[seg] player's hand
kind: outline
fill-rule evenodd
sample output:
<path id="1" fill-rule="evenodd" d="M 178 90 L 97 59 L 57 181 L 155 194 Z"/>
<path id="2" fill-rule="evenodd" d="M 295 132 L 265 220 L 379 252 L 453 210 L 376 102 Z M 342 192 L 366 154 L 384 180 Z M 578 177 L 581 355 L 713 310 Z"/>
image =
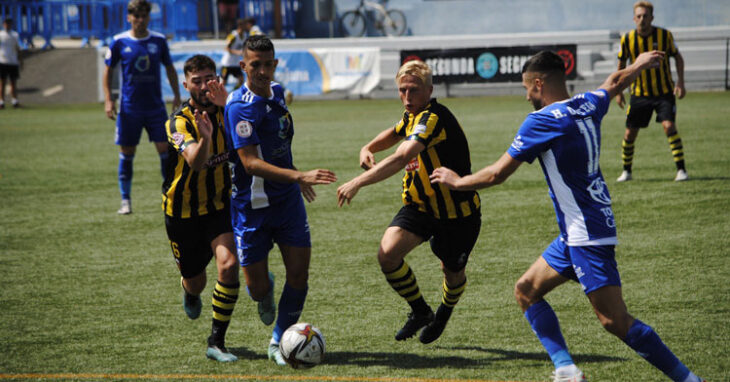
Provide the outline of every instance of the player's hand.
<path id="1" fill-rule="evenodd" d="M 316 193 L 311 185 L 305 184 L 301 184 L 300 187 L 302 194 L 306 201 L 310 203 L 314 201 L 316 197 Z"/>
<path id="2" fill-rule="evenodd" d="M 616 102 L 618 106 L 622 109 L 624 108 L 625 104 L 625 100 L 623 92 L 619 92 L 615 97 Z"/>
<path id="3" fill-rule="evenodd" d="M 105 112 L 108 118 L 112 120 L 116 120 L 116 111 L 115 102 L 111 100 L 106 100 L 105 103 Z"/>
<path id="4" fill-rule="evenodd" d="M 443 184 L 450 189 L 456 189 L 456 182 L 461 178 L 458 174 L 451 170 L 445 167 L 440 167 L 435 169 L 429 177 L 431 183 L 438 184 L 438 183 Z"/>
<path id="5" fill-rule="evenodd" d="M 337 190 L 338 203 L 338 207 L 342 207 L 346 203 L 349 205 L 351 201 L 355 196 L 359 190 L 359 186 L 354 179 L 340 186 Z"/>
<path id="6" fill-rule="evenodd" d="M 639 55 L 636 59 L 635 63 L 642 69 L 658 68 L 664 60 L 665 56 L 665 52 L 661 51 L 654 50 L 654 51 L 645 52 Z"/>
<path id="7" fill-rule="evenodd" d="M 181 100 L 179 96 L 175 96 L 172 102 L 172 112 L 175 112 L 181 105 Z"/>
<path id="8" fill-rule="evenodd" d="M 359 156 L 360 163 L 360 167 L 364 169 L 364 170 L 368 170 L 373 167 L 376 163 L 375 157 L 371 151 L 364 147 L 363 147 L 360 152 L 360 158 Z"/>
<path id="9" fill-rule="evenodd" d="M 337 178 L 334 172 L 326 169 L 316 169 L 305 172 L 302 172 L 298 180 L 298 184 L 308 186 L 322 184 L 329 184 L 335 182 Z"/>
<path id="10" fill-rule="evenodd" d="M 674 93 L 677 98 L 682 99 L 686 95 L 686 91 L 683 83 L 681 82 L 677 82 L 674 89 Z"/>
<path id="11" fill-rule="evenodd" d="M 204 110 L 201 114 L 196 108 L 194 112 L 194 117 L 199 131 L 201 136 L 206 139 L 210 140 L 212 135 L 213 128 L 212 123 L 207 113 Z"/>
<path id="12" fill-rule="evenodd" d="M 206 97 L 214 104 L 221 107 L 224 107 L 228 96 L 228 93 L 223 83 L 221 83 L 218 79 L 214 79 L 207 82 L 206 85 L 208 90 L 206 92 Z"/>

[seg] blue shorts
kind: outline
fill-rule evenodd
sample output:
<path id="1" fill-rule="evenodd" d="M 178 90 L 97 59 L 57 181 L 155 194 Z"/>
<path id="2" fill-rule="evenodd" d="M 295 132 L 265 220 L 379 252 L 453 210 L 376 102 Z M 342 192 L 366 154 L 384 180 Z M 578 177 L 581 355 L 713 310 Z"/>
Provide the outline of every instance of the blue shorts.
<path id="1" fill-rule="evenodd" d="M 239 208 L 232 202 L 231 211 L 234 237 L 236 242 L 237 255 L 241 266 L 247 266 L 267 258 L 274 242 L 281 245 L 310 248 L 311 244 L 310 232 L 305 207 L 302 197 L 298 195 L 294 197 L 289 197 L 274 205 L 262 209 Z"/>
<path id="2" fill-rule="evenodd" d="M 621 286 L 621 282 L 615 259 L 615 246 L 611 245 L 593 246 L 568 246 L 558 237 L 547 247 L 542 256 L 550 266 L 563 276 L 580 283 L 586 294 L 605 286 Z"/>
<path id="3" fill-rule="evenodd" d="M 115 140 L 115 144 L 122 146 L 137 146 L 140 140 L 143 128 L 146 129 L 150 141 L 155 142 L 167 142 L 167 135 L 165 129 L 165 124 L 168 118 L 165 107 L 159 109 L 150 111 L 136 111 L 132 112 L 121 110 L 117 116 Z"/>

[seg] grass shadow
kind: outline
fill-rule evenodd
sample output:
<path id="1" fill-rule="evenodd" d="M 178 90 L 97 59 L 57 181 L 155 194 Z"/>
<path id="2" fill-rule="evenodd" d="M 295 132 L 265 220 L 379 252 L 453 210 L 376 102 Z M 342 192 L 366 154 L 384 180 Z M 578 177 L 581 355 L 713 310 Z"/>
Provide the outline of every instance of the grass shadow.
<path id="1" fill-rule="evenodd" d="M 328 352 L 324 363 L 332 365 L 352 365 L 360 367 L 377 366 L 383 366 L 400 369 L 454 368 L 480 368 L 488 365 L 481 359 L 469 358 L 457 356 L 436 356 L 432 357 L 406 353 L 370 352 Z"/>
<path id="2" fill-rule="evenodd" d="M 533 352 L 521 352 L 502 349 L 484 348 L 473 346 L 467 347 L 440 347 L 449 350 L 465 350 L 496 354 L 496 357 L 488 359 L 491 361 L 506 361 L 518 359 L 523 360 L 530 360 L 549 361 L 550 359 L 546 352 L 541 352 L 537 353 Z M 570 354 L 576 363 L 583 363 L 614 362 L 627 361 L 628 359 L 621 357 L 610 356 L 590 354 Z"/>

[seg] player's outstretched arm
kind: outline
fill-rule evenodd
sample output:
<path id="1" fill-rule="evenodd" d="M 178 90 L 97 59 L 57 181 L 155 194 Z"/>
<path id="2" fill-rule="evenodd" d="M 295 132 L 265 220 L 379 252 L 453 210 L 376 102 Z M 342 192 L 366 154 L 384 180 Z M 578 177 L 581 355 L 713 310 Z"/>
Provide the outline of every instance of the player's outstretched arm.
<path id="1" fill-rule="evenodd" d="M 624 69 L 612 73 L 600 87 L 601 89 L 605 89 L 607 91 L 610 98 L 614 98 L 631 84 L 644 69 L 655 68 L 659 66 L 664 58 L 665 53 L 660 51 L 656 51 L 645 52 L 639 55 L 633 63 Z"/>
<path id="2" fill-rule="evenodd" d="M 258 157 L 258 150 L 257 145 L 247 145 L 236 150 L 247 173 L 252 175 L 261 177 L 268 180 L 284 183 L 298 183 L 301 185 L 307 185 L 328 184 L 337 180 L 336 175 L 332 171 L 325 169 L 316 169 L 305 172 L 301 172 L 297 170 L 279 167 L 269 163 Z"/>
<path id="3" fill-rule="evenodd" d="M 403 138 L 393 132 L 393 128 L 388 128 L 380 133 L 372 140 L 361 149 L 359 158 L 361 168 L 367 170 L 375 166 L 376 162 L 375 158 L 373 154 L 387 149 L 399 142 Z"/>
<path id="4" fill-rule="evenodd" d="M 447 188 L 459 191 L 476 190 L 500 184 L 504 182 L 509 176 L 515 172 L 522 162 L 513 158 L 508 153 L 504 153 L 496 162 L 482 169 L 475 173 L 461 177 L 452 170 L 444 167 L 441 167 L 434 170 L 430 177 L 430 182 L 444 184 Z"/>
<path id="5" fill-rule="evenodd" d="M 361 187 L 381 181 L 388 178 L 404 168 L 409 161 L 415 157 L 426 148 L 425 145 L 415 140 L 407 140 L 401 144 L 395 152 L 368 170 L 339 187 L 337 191 L 338 201 L 338 206 L 342 207 L 345 203 L 349 204 Z"/>

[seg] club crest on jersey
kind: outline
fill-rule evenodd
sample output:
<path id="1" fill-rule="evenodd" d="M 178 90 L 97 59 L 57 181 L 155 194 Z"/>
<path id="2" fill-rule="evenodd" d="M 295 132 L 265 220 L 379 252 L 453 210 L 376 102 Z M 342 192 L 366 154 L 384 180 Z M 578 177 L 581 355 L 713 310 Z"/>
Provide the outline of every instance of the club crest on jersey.
<path id="1" fill-rule="evenodd" d="M 150 54 L 156 54 L 158 50 L 158 48 L 157 44 L 151 43 L 150 42 L 147 46 L 147 49 Z"/>
<path id="2" fill-rule="evenodd" d="M 587 190 L 590 194 L 591 198 L 597 202 L 607 205 L 611 205 L 611 200 L 605 183 L 602 178 L 598 177 L 588 186 Z"/>
<path id="3" fill-rule="evenodd" d="M 235 129 L 238 136 L 242 138 L 247 138 L 251 136 L 253 130 L 252 126 L 250 122 L 245 120 L 241 120 L 236 126 L 236 129 Z"/>
<path id="4" fill-rule="evenodd" d="M 184 136 L 183 134 L 179 132 L 175 132 L 172 136 L 173 141 L 176 146 L 181 146 L 184 141 Z"/>
<path id="5" fill-rule="evenodd" d="M 150 59 L 148 55 L 144 55 L 137 58 L 137 59 L 134 66 L 138 71 L 143 72 L 147 71 L 150 67 Z"/>
<path id="6" fill-rule="evenodd" d="M 405 169 L 407 172 L 418 171 L 420 167 L 420 165 L 417 157 L 413 159 L 406 165 Z"/>

